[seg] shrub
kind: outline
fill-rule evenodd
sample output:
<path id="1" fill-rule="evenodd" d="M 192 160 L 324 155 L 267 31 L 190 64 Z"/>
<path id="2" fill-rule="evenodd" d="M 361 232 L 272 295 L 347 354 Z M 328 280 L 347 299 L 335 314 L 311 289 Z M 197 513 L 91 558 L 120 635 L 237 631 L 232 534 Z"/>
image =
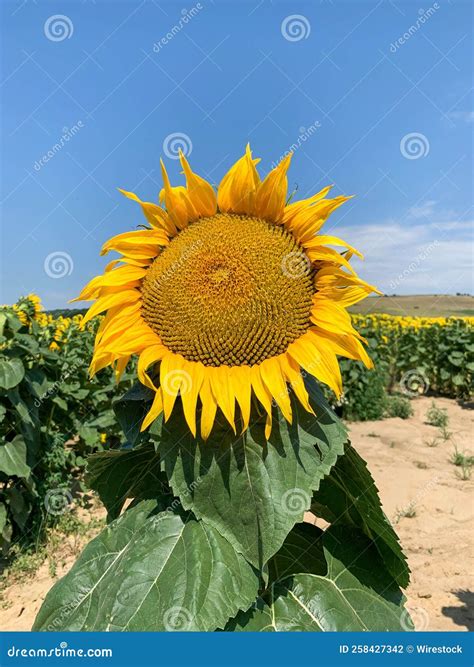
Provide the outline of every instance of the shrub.
<path id="1" fill-rule="evenodd" d="M 386 416 L 391 417 L 398 417 L 403 419 L 407 419 L 413 415 L 413 409 L 410 400 L 406 397 L 394 395 L 389 395 L 386 400 Z"/>

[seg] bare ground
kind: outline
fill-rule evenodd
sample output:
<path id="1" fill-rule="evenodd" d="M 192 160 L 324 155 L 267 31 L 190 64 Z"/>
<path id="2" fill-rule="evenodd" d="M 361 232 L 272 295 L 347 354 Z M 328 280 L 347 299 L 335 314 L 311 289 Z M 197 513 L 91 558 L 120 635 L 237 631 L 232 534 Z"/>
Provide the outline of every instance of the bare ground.
<path id="1" fill-rule="evenodd" d="M 417 630 L 474 630 L 474 540 L 473 521 L 474 511 L 473 492 L 474 482 L 470 479 L 461 479 L 461 469 L 450 462 L 455 445 L 460 452 L 472 454 L 474 412 L 448 399 L 436 399 L 437 406 L 448 409 L 450 439 L 443 440 L 438 429 L 425 423 L 425 417 L 431 403 L 430 399 L 423 397 L 413 401 L 415 415 L 406 421 L 396 418 L 375 422 L 353 423 L 349 425 L 353 444 L 367 461 L 380 491 L 385 512 L 396 525 L 412 571 L 412 581 L 407 593 L 409 607 Z M 3 591 L 0 606 L 0 627 L 5 630 L 29 630 L 45 595 L 55 580 L 69 570 L 81 548 L 94 534 L 80 539 L 65 538 L 61 548 L 50 557 L 56 564 L 56 574 L 52 577 L 47 560 L 34 574 L 12 584 Z M 97 509 L 91 514 L 96 518 L 102 514 L 102 510 Z"/>

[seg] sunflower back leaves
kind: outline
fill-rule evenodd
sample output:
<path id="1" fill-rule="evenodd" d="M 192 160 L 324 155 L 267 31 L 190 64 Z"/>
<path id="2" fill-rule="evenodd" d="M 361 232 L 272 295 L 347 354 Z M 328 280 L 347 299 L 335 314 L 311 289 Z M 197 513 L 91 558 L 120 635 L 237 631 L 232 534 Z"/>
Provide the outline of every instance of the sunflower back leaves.
<path id="1" fill-rule="evenodd" d="M 382 512 L 373 481 L 360 458 L 348 444 L 346 431 L 314 382 L 306 383 L 314 415 L 305 410 L 290 391 L 293 421 L 290 425 L 277 406 L 273 408 L 273 427 L 269 440 L 265 436 L 265 419 L 252 407 L 249 429 L 237 436 L 220 412 L 206 442 L 192 436 L 183 417 L 180 398 L 167 422 L 155 423 L 146 443 L 129 437 L 143 417 L 150 395 L 139 386 L 130 392 L 119 413 L 130 444 L 121 450 L 100 453 L 88 459 L 88 481 L 107 507 L 110 524 L 86 548 L 73 568 L 49 593 L 35 622 L 35 630 L 147 630 L 151 631 L 192 630 L 268 631 L 401 630 L 407 618 L 400 585 L 406 585 L 408 573 L 396 536 Z M 332 524 L 326 531 L 303 521 L 305 512 L 312 508 Z M 355 487 L 364 487 L 366 499 L 356 494 Z"/>

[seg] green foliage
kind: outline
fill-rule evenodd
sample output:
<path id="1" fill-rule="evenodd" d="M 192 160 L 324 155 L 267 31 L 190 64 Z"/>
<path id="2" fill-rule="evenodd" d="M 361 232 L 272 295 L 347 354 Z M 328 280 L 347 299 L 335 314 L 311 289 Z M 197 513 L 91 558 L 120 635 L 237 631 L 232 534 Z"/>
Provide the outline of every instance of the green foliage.
<path id="1" fill-rule="evenodd" d="M 409 399 L 405 397 L 396 395 L 389 395 L 386 400 L 385 415 L 388 417 L 398 417 L 402 419 L 406 419 L 410 418 L 413 414 L 413 409 L 411 403 Z"/>
<path id="2" fill-rule="evenodd" d="M 107 446 L 121 443 L 120 429 L 113 416 L 112 401 L 116 388 L 111 372 L 102 373 L 100 378 L 91 380 L 88 375 L 87 359 L 91 356 L 93 340 L 91 328 L 83 333 L 74 325 L 63 332 L 60 351 L 50 350 L 55 327 L 41 326 L 35 320 L 21 321 L 14 310 L 4 308 L 0 312 L 0 552 L 6 556 L 11 544 L 19 541 L 25 547 L 41 539 L 44 528 L 57 522 L 58 512 L 49 510 L 47 499 L 53 494 L 66 499 L 70 498 L 72 486 L 80 484 L 80 472 L 84 467 L 86 454 L 104 449 L 101 434 L 107 434 Z"/>
<path id="3" fill-rule="evenodd" d="M 378 315 L 366 316 L 356 315 L 353 320 L 357 330 L 377 347 L 376 365 L 383 365 L 388 375 L 388 389 L 399 389 L 405 375 L 414 371 L 420 374 L 422 379 L 421 391 L 454 398 L 467 399 L 472 395 L 474 363 L 474 330 L 472 318 L 453 317 L 433 319 L 393 317 L 386 315 Z"/>
<path id="4" fill-rule="evenodd" d="M 197 521 L 191 515 L 167 510 L 163 501 L 149 500 L 140 502 L 112 523 L 96 538 L 90 542 L 70 572 L 51 589 L 38 615 L 33 630 L 116 631 L 212 630 L 223 628 L 229 617 L 249 606 L 257 593 L 259 581 L 251 566 L 232 547 L 222 535 L 205 521 Z"/>
<path id="5" fill-rule="evenodd" d="M 396 536 L 382 511 L 376 488 L 364 463 L 347 442 L 346 431 L 325 400 L 316 382 L 308 377 L 307 386 L 317 418 L 298 408 L 293 398 L 293 424 L 289 426 L 275 407 L 276 426 L 267 442 L 258 413 L 252 415 L 251 428 L 242 435 L 233 435 L 218 412 L 217 425 L 205 443 L 191 437 L 182 415 L 179 397 L 169 422 L 156 421 L 148 435 L 116 451 L 96 454 L 89 459 L 88 480 L 106 505 L 112 523 L 88 545 L 70 572 L 52 588 L 39 612 L 34 630 L 275 630 L 400 630 L 407 618 L 400 586 L 408 584 L 408 570 Z M 129 396 L 127 410 L 122 411 L 122 428 L 130 435 L 141 422 L 149 397 L 139 386 Z M 300 523 L 310 506 L 332 523 L 324 535 L 316 527 Z M 119 513 L 127 500 L 132 501 L 119 517 Z"/>
<path id="6" fill-rule="evenodd" d="M 344 395 L 342 402 L 342 413 L 345 418 L 352 421 L 365 421 L 382 419 L 385 415 L 387 400 L 386 386 L 387 382 L 386 373 L 383 369 L 376 368 L 368 371 L 361 363 L 348 360 L 341 360 L 340 364 L 343 377 Z"/>
<path id="7" fill-rule="evenodd" d="M 439 428 L 443 429 L 448 426 L 449 419 L 446 409 L 438 408 L 433 400 L 429 410 L 426 415 L 426 422 L 431 425 Z"/>
<path id="8" fill-rule="evenodd" d="M 314 526 L 304 526 L 304 537 L 307 547 L 302 557 L 300 543 L 301 526 L 296 526 L 290 534 L 282 548 L 291 564 L 288 569 L 282 568 L 248 611 L 239 615 L 227 625 L 227 630 L 248 631 L 399 631 L 404 629 L 406 616 L 403 606 L 404 598 L 398 586 L 384 566 L 383 561 L 371 541 L 355 529 L 346 527 L 332 527 L 324 533 Z"/>

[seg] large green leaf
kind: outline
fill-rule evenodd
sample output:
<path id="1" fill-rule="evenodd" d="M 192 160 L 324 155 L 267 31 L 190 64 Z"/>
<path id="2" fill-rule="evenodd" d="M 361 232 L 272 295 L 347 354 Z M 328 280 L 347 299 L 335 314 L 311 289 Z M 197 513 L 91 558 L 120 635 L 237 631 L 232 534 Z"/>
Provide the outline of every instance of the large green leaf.
<path id="1" fill-rule="evenodd" d="M 316 515 L 335 525 L 354 525 L 362 529 L 365 534 L 373 540 L 387 567 L 401 587 L 408 586 L 410 572 L 396 533 L 382 510 L 377 488 L 366 464 L 353 447 L 348 444 L 344 455 L 340 457 L 328 476 L 323 481 L 313 497 L 311 508 Z"/>
<path id="2" fill-rule="evenodd" d="M 87 546 L 69 573 L 54 586 L 48 594 L 35 622 L 33 630 L 118 631 L 213 630 L 224 627 L 229 617 L 235 615 L 239 609 L 247 608 L 257 595 L 258 579 L 252 568 L 214 528 L 189 516 L 184 518 L 176 513 L 160 511 L 164 507 L 157 501 L 147 500 L 126 511 Z"/>
<path id="3" fill-rule="evenodd" d="M 140 433 L 141 424 L 148 411 L 151 406 L 153 398 L 153 392 L 142 384 L 138 382 L 120 398 L 113 403 L 113 407 L 115 414 L 128 442 L 133 446 L 142 442 L 148 437 L 146 433 Z"/>
<path id="4" fill-rule="evenodd" d="M 119 514 L 127 498 L 153 498 L 166 491 L 166 481 L 160 467 L 160 459 L 151 443 L 134 449 L 126 450 L 100 452 L 89 457 L 87 461 L 87 470 L 86 481 L 92 489 L 97 491 L 108 512 L 108 520 L 115 519 Z"/>
<path id="5" fill-rule="evenodd" d="M 25 374 L 25 369 L 21 360 L 17 358 L 8 359 L 4 358 L 0 360 L 0 388 L 6 390 L 16 387 L 22 380 Z"/>
<path id="6" fill-rule="evenodd" d="M 226 629 L 245 631 L 399 631 L 405 628 L 407 615 L 403 606 L 404 598 L 371 541 L 357 530 L 349 527 L 338 527 L 327 530 L 323 538 L 315 528 L 315 540 L 310 547 L 313 552 L 320 546 L 327 564 L 327 573 L 323 575 L 302 573 L 279 579 L 271 584 L 269 588 L 248 611 L 239 613 L 236 619 L 230 622 Z M 297 556 L 301 562 L 302 556 L 298 549 Z"/>
<path id="7" fill-rule="evenodd" d="M 304 513 L 309 508 L 313 491 L 317 489 L 322 478 L 327 475 L 341 453 L 346 439 L 346 431 L 333 412 L 325 407 L 323 399 L 315 407 L 317 418 L 303 409 L 297 401 L 293 400 L 293 425 L 288 424 L 279 411 L 274 410 L 274 425 L 268 443 L 264 435 L 264 422 L 253 413 L 250 428 L 241 436 L 235 436 L 229 426 L 218 419 L 209 439 L 205 442 L 195 439 L 187 428 L 179 402 L 175 407 L 169 421 L 163 425 L 158 449 L 163 461 L 163 466 L 174 492 L 180 499 L 185 509 L 191 509 L 198 518 L 202 517 L 221 532 L 254 566 L 260 568 L 280 547 L 294 524 L 302 521 Z"/>
<path id="8" fill-rule="evenodd" d="M 30 468 L 27 464 L 27 449 L 25 441 L 21 435 L 17 435 L 13 440 L 0 445 L 0 472 L 10 476 L 16 476 L 22 478 L 28 478 L 31 472 Z"/>
<path id="9" fill-rule="evenodd" d="M 288 577 L 293 574 L 303 573 L 325 575 L 328 571 L 321 540 L 324 532 L 310 523 L 301 523 L 294 526 L 286 538 L 281 548 L 268 563 L 268 568 L 271 582 Z"/>

